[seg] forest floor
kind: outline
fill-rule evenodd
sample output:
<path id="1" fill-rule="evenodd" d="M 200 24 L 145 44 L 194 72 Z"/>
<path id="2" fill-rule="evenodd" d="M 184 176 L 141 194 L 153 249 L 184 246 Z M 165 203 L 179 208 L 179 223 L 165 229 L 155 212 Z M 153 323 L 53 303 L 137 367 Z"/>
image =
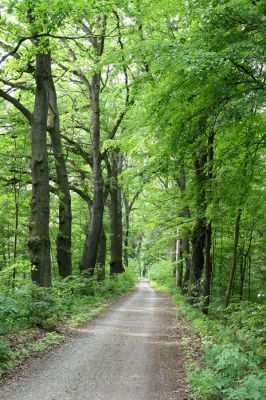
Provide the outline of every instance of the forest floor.
<path id="1" fill-rule="evenodd" d="M 66 341 L 43 356 L 31 360 L 10 379 L 4 383 L 0 390 L 0 396 L 1 400 L 150 400 L 190 400 L 191 394 L 186 381 L 184 368 L 185 360 L 182 338 L 188 335 L 190 327 L 180 322 L 177 330 L 176 309 L 172 304 L 168 295 L 160 293 L 151 288 L 147 282 L 139 282 L 135 291 L 130 295 L 115 302 L 99 316 L 81 327 L 77 328 L 75 334 L 68 337 Z"/>

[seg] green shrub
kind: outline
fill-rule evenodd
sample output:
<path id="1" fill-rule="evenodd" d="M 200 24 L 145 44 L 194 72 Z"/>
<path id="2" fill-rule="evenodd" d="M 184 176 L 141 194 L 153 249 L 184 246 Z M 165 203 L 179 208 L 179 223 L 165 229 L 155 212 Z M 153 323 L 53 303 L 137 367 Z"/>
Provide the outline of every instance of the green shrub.
<path id="1" fill-rule="evenodd" d="M 0 366 L 4 364 L 12 354 L 12 352 L 9 344 L 5 341 L 0 340 Z"/>
<path id="2" fill-rule="evenodd" d="M 21 313 L 17 299 L 1 296 L 0 297 L 0 335 L 4 335 L 8 333 L 14 326 L 16 322 L 16 320 L 19 316 Z"/>

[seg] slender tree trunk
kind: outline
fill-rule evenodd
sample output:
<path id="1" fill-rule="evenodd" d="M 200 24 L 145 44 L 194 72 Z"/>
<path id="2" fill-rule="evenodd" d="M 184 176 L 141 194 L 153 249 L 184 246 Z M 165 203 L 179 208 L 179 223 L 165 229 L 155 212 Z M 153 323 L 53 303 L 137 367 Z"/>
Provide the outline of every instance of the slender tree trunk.
<path id="1" fill-rule="evenodd" d="M 14 192 L 15 212 L 15 223 L 14 244 L 14 248 L 13 255 L 14 261 L 16 261 L 17 255 L 18 234 L 19 218 L 19 190 L 16 186 L 16 183 L 14 183 Z M 14 265 L 13 270 L 13 279 L 12 284 L 13 290 L 15 287 L 16 272 L 16 268 Z"/>
<path id="2" fill-rule="evenodd" d="M 212 275 L 212 259 L 211 255 L 212 239 L 212 230 L 211 223 L 208 223 L 206 227 L 205 238 L 205 272 L 204 293 L 204 303 L 203 312 L 208 315 L 208 309 L 210 302 L 211 289 Z"/>
<path id="3" fill-rule="evenodd" d="M 124 221 L 124 264 L 127 268 L 128 266 L 128 261 L 129 263 L 128 256 L 129 239 L 130 229 L 130 214 L 133 208 L 135 202 L 138 198 L 141 192 L 140 188 L 134 195 L 130 203 L 129 201 L 125 194 L 123 194 L 123 198 L 125 214 Z"/>
<path id="4" fill-rule="evenodd" d="M 143 234 L 142 232 L 138 239 L 137 250 L 136 248 L 135 257 L 136 259 L 138 264 L 139 276 L 142 276 L 141 267 L 141 252 L 143 240 Z"/>
<path id="5" fill-rule="evenodd" d="M 185 256 L 185 270 L 182 287 L 182 294 L 186 294 L 188 293 L 189 279 L 191 267 L 191 258 L 189 256 Z M 189 246 L 189 242 L 187 240 L 187 242 Z M 187 254 L 189 254 L 188 252 Z M 189 250 L 189 247 L 188 248 Z"/>
<path id="6" fill-rule="evenodd" d="M 176 241 L 176 285 L 178 288 L 182 288 L 183 284 L 183 261 L 182 256 L 183 258 L 182 250 L 182 246 L 183 246 L 181 238 Z"/>
<path id="7" fill-rule="evenodd" d="M 248 259 L 248 298 L 250 302 L 251 300 L 251 256 L 249 256 Z"/>
<path id="8" fill-rule="evenodd" d="M 119 156 L 119 150 L 114 150 L 112 156 L 112 161 L 111 170 L 112 174 L 111 178 L 110 199 L 111 197 L 110 208 L 110 219 L 111 223 L 110 227 L 111 235 L 111 252 L 110 271 L 110 275 L 124 272 L 123 261 L 123 236 L 122 213 L 122 206 L 121 189 L 118 182 L 118 177 L 121 172 L 121 160 Z"/>
<path id="9" fill-rule="evenodd" d="M 47 135 L 48 99 L 49 72 L 50 60 L 50 54 L 37 53 L 36 58 L 36 68 L 35 77 L 36 85 L 34 109 L 30 134 L 31 142 L 31 163 L 32 185 L 32 192 L 30 221 L 29 225 L 30 229 L 30 236 L 28 244 L 30 253 L 30 261 L 34 268 L 32 271 L 32 280 L 42 286 L 47 287 L 51 287 L 51 265 L 50 250 L 49 227 L 49 218 L 50 214 L 49 203 L 49 177 L 48 162 L 47 145 L 46 141 Z"/>
<path id="10" fill-rule="evenodd" d="M 128 265 L 128 255 L 129 237 L 129 229 L 130 219 L 129 221 L 130 215 L 130 210 L 128 200 L 125 195 L 124 197 L 123 195 L 124 203 L 125 216 L 124 219 L 124 252 L 123 250 L 124 258 L 124 264 L 127 269 Z"/>
<path id="11" fill-rule="evenodd" d="M 104 281 L 105 277 L 105 273 L 106 255 L 106 237 L 103 225 L 102 226 L 102 227 L 99 244 L 98 246 L 97 261 L 97 280 L 100 281 Z"/>
<path id="12" fill-rule="evenodd" d="M 247 258 L 244 254 L 244 256 L 242 256 L 240 267 L 240 284 L 239 293 L 239 297 L 240 303 L 243 299 L 243 290 L 244 286 L 245 276 L 247 262 Z"/>
<path id="13" fill-rule="evenodd" d="M 240 230 L 240 225 L 242 210 L 240 207 L 237 212 L 235 224 L 234 241 L 232 259 L 232 264 L 229 278 L 226 292 L 224 305 L 226 309 L 227 308 L 229 304 L 233 286 L 234 279 L 235 277 L 237 265 L 237 260 L 238 246 Z"/>
<path id="14" fill-rule="evenodd" d="M 212 248 L 212 228 L 211 221 L 206 221 L 205 242 L 205 264 L 204 266 L 205 270 L 204 293 L 204 303 L 203 312 L 208 315 L 208 310 L 210 301 L 212 278 L 213 267 L 211 250 Z M 214 132 L 212 131 L 208 137 L 208 149 L 207 162 L 208 160 L 207 169 L 206 179 L 205 200 L 205 209 L 207 209 L 208 205 L 212 202 L 212 187 L 213 169 L 214 147 L 213 148 L 214 140 Z"/>
<path id="15" fill-rule="evenodd" d="M 63 154 L 61 139 L 59 113 L 58 108 L 56 91 L 52 75 L 51 66 L 50 64 L 49 95 L 49 105 L 50 117 L 48 129 L 50 133 L 52 149 L 55 159 L 56 173 L 56 177 L 59 194 L 58 196 L 59 200 L 59 228 L 57 236 L 57 261 L 59 269 L 59 275 L 64 278 L 70 276 L 72 272 L 71 235 L 72 223 L 71 200 L 68 177 L 65 160 Z"/>

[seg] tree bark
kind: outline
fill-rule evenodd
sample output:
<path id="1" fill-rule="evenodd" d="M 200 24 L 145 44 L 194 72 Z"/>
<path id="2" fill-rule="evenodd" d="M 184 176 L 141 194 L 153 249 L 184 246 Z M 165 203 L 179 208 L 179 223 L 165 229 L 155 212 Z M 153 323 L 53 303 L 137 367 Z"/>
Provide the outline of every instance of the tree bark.
<path id="1" fill-rule="evenodd" d="M 205 234 L 205 272 L 204 293 L 204 303 L 203 312 L 208 315 L 208 310 L 210 302 L 211 289 L 212 277 L 212 259 L 211 255 L 212 237 L 212 228 L 211 223 L 207 223 Z"/>
<path id="2" fill-rule="evenodd" d="M 178 239 L 176 242 L 176 285 L 178 288 L 182 288 L 183 282 L 183 261 L 182 256 L 183 258 L 182 249 L 182 239 Z"/>
<path id="3" fill-rule="evenodd" d="M 48 128 L 50 135 L 53 154 L 55 159 L 56 174 L 56 178 L 59 194 L 58 192 L 59 204 L 59 228 L 57 236 L 57 261 L 59 269 L 59 275 L 63 278 L 70 276 L 72 272 L 71 235 L 72 223 L 71 200 L 67 170 L 62 148 L 60 128 L 60 121 L 58 108 L 56 91 L 52 75 L 51 66 L 50 63 L 49 96 L 49 109 L 50 115 Z"/>
<path id="4" fill-rule="evenodd" d="M 229 278 L 225 297 L 224 307 L 226 308 L 228 307 L 232 291 L 234 279 L 235 277 L 237 265 L 237 260 L 238 246 L 240 230 L 240 225 L 242 210 L 240 207 L 237 212 L 235 224 L 234 239 L 233 251 L 232 256 L 232 264 Z"/>
<path id="5" fill-rule="evenodd" d="M 99 99 L 100 91 L 101 73 L 95 73 L 92 78 L 91 87 L 92 126 L 92 133 L 91 137 L 92 143 L 92 152 L 93 164 L 92 168 L 93 178 L 93 202 L 92 206 L 89 230 L 87 234 L 83 252 L 82 261 L 81 259 L 80 268 L 81 272 L 85 272 L 91 275 L 93 275 L 96 263 L 98 246 L 102 227 L 102 222 L 104 206 L 103 191 L 103 182 L 101 166 L 101 161 L 102 159 L 100 151 L 100 110 Z"/>
<path id="6" fill-rule="evenodd" d="M 190 272 L 191 260 L 190 254 L 189 237 L 189 232 L 183 232 L 182 237 L 181 244 L 182 248 L 181 249 L 183 259 L 184 257 L 185 263 L 185 272 L 182 272 L 182 282 L 179 282 L 180 286 L 178 287 L 182 288 L 182 293 L 184 294 L 187 292 Z M 186 188 L 186 175 L 184 167 L 182 167 L 179 175 L 177 181 L 181 194 L 181 198 L 184 199 L 185 192 Z M 180 214 L 180 216 L 185 218 L 187 219 L 191 218 L 191 215 L 189 207 L 185 205 Z"/>
<path id="7" fill-rule="evenodd" d="M 206 221 L 205 242 L 205 264 L 204 266 L 205 270 L 204 293 L 204 303 L 203 312 L 208 315 L 208 310 L 210 302 L 213 267 L 211 250 L 212 248 L 212 228 L 211 221 Z M 205 210 L 208 206 L 212 200 L 212 187 L 213 169 L 214 147 L 213 148 L 215 132 L 211 131 L 208 137 L 208 153 L 207 157 L 208 162 L 207 167 L 206 181 L 205 196 Z"/>
<path id="8" fill-rule="evenodd" d="M 97 259 L 97 280 L 100 281 L 104 281 L 105 277 L 105 273 L 106 255 L 106 237 L 103 225 L 102 226 L 102 227 L 99 244 L 98 246 Z"/>
<path id="9" fill-rule="evenodd" d="M 123 253 L 124 257 L 124 264 L 127 269 L 129 263 L 128 256 L 129 237 L 130 219 L 129 221 L 130 215 L 130 209 L 128 200 L 126 196 L 124 194 L 123 198 L 124 202 L 124 209 L 125 213 L 124 220 L 124 249 Z"/>
<path id="10" fill-rule="evenodd" d="M 29 229 L 30 227 L 30 236 L 28 244 L 30 253 L 30 261 L 34 268 L 32 271 L 32 280 L 43 287 L 51 287 L 51 261 L 50 254 L 49 221 L 50 214 L 49 203 L 49 174 L 48 165 L 47 142 L 46 144 L 47 134 L 48 97 L 50 54 L 37 53 L 36 58 L 36 66 L 35 79 L 36 85 L 34 109 L 30 134 L 31 144 L 31 160 L 32 190 L 31 207 Z"/>
<path id="11" fill-rule="evenodd" d="M 102 227 L 102 223 L 104 208 L 104 200 L 103 181 L 101 165 L 102 157 L 100 149 L 100 99 L 101 71 L 96 71 L 93 75 L 90 83 L 82 73 L 82 80 L 84 81 L 87 88 L 90 100 L 92 113 L 91 139 L 92 145 L 92 164 L 93 186 L 93 200 L 92 204 L 89 228 L 87 233 L 80 265 L 80 271 L 91 276 L 94 274 L 95 267 L 97 259 L 97 253 Z M 90 40 L 94 50 L 95 61 L 94 62 L 95 68 L 99 70 L 99 61 L 104 49 L 104 45 L 106 25 L 106 16 L 100 16 L 97 22 L 98 27 L 101 28 L 101 33 L 99 36 L 95 35 Z"/>
<path id="12" fill-rule="evenodd" d="M 201 152 L 198 158 L 195 159 L 195 175 L 196 181 L 195 183 L 197 195 L 197 215 L 195 223 L 192 234 L 192 256 L 191 261 L 189 297 L 189 301 L 192 303 L 196 302 L 199 297 L 201 293 L 201 282 L 202 273 L 204 266 L 204 256 L 205 234 L 206 223 L 205 218 L 205 183 L 206 177 L 204 171 L 205 166 L 207 159 L 206 152 Z"/>
<path id="13" fill-rule="evenodd" d="M 121 172 L 121 158 L 119 155 L 119 150 L 117 149 L 112 152 L 111 174 L 112 174 L 111 178 L 110 197 L 110 216 L 111 250 L 110 273 L 112 275 L 124 272 L 123 261 L 123 236 L 122 213 L 122 209 L 121 186 L 119 188 L 118 177 Z"/>
<path id="14" fill-rule="evenodd" d="M 202 218 L 198 218 L 195 223 L 192 235 L 192 254 L 190 275 L 189 280 L 191 286 L 189 290 L 190 301 L 193 303 L 200 295 L 201 290 L 200 286 L 200 282 L 204 265 L 204 255 L 205 233 L 205 222 Z"/>

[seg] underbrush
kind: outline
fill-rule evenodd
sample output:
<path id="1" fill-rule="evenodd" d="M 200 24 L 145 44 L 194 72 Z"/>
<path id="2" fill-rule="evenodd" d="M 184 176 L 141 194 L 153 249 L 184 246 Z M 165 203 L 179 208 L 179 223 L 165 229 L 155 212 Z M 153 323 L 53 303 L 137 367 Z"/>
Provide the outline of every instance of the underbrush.
<path id="1" fill-rule="evenodd" d="M 109 301 L 131 290 L 135 284 L 135 274 L 127 270 L 125 273 L 109 278 L 99 283 L 94 279 L 78 276 L 73 276 L 65 280 L 59 279 L 55 280 L 51 289 L 42 288 L 25 279 L 17 280 L 15 288 L 10 289 L 10 284 L 4 280 L 9 278 L 2 273 L 0 303 L 0 377 L 6 370 L 10 370 L 32 353 L 41 352 L 63 340 L 64 336 L 60 331 L 61 327 L 70 328 L 84 323 L 101 312 L 107 306 Z M 23 342 L 24 331 L 29 338 Z M 36 338 L 31 333 L 37 330 Z M 21 341 L 21 346 L 15 344 Z"/>
<path id="2" fill-rule="evenodd" d="M 154 285 L 165 291 L 172 293 L 174 303 L 181 314 L 181 318 L 184 318 L 190 322 L 196 337 L 184 338 L 184 346 L 187 358 L 187 374 L 188 380 L 194 391 L 194 399 L 201 400 L 266 400 L 265 344 L 266 332 L 265 322 L 266 318 L 266 309 L 265 305 L 247 302 L 233 304 L 225 310 L 224 308 L 214 302 L 210 308 L 208 317 L 201 312 L 202 301 L 199 301 L 199 306 L 191 306 L 175 287 L 174 279 L 171 275 L 172 264 L 164 262 L 155 266 L 150 275 Z M 194 338 L 200 338 L 202 359 L 195 359 Z"/>

